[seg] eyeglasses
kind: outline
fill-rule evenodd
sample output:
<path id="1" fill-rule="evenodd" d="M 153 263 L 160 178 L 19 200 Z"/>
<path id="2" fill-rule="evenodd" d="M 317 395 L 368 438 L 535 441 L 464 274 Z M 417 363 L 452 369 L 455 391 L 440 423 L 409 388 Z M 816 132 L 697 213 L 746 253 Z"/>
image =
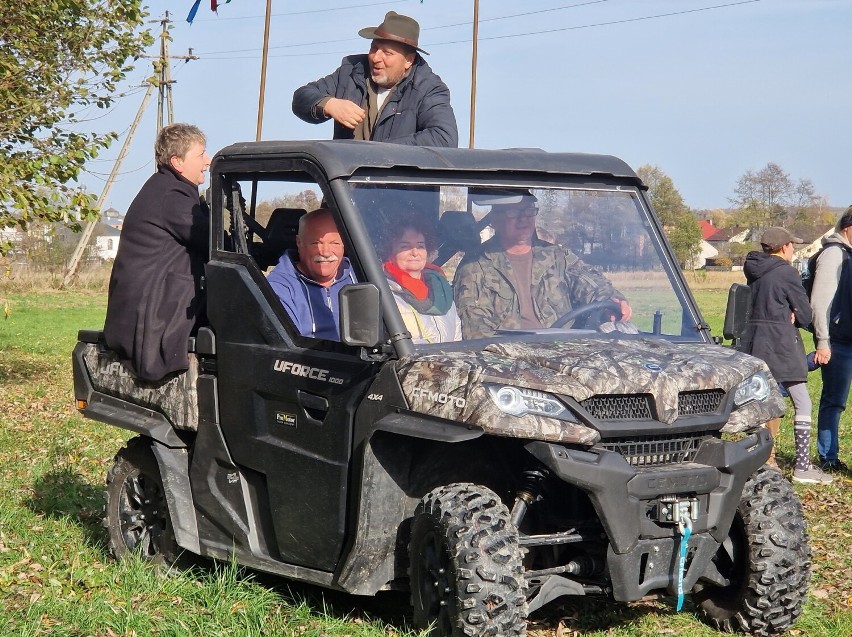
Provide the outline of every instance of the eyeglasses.
<path id="1" fill-rule="evenodd" d="M 507 210 L 504 214 L 504 218 L 514 220 L 523 217 L 527 218 L 538 216 L 539 211 L 535 206 L 530 206 L 525 208 L 519 209 L 513 209 Z"/>

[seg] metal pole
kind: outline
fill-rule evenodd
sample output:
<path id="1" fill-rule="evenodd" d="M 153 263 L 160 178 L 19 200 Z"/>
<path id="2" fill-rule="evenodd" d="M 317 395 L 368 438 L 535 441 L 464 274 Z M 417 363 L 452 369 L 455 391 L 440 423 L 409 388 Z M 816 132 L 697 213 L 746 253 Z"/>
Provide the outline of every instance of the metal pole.
<path id="1" fill-rule="evenodd" d="M 271 6 L 272 0 L 267 0 L 266 7 L 264 36 L 263 43 L 262 61 L 259 96 L 257 122 L 256 141 L 260 141 L 262 134 L 262 124 L 264 109 L 264 101 L 267 65 L 269 42 L 269 38 L 271 14 Z"/>
<path id="2" fill-rule="evenodd" d="M 121 165 L 127 154 L 130 144 L 152 95 L 155 85 L 154 81 L 151 81 L 135 118 L 129 130 L 126 138 L 103 189 L 94 207 L 100 211 L 105 202 L 117 175 Z M 79 264 L 97 222 L 89 222 L 83 231 L 79 242 L 72 256 L 62 284 L 63 288 L 69 286 L 75 277 Z"/>
<path id="3" fill-rule="evenodd" d="M 478 27 L 479 5 L 479 0 L 474 0 L 473 13 L 473 33 L 472 56 L 471 81 L 470 116 L 469 148 L 474 149 L 475 125 L 476 97 L 476 80 L 477 68 L 478 46 Z"/>

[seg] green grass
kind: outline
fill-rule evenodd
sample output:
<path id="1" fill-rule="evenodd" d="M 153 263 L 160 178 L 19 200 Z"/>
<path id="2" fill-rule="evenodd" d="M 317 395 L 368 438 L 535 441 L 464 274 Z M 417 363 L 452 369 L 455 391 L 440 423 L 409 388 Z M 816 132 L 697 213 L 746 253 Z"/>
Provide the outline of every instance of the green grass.
<path id="1" fill-rule="evenodd" d="M 131 434 L 78 416 L 73 405 L 70 355 L 78 330 L 101 327 L 106 303 L 103 292 L 14 293 L 4 298 L 10 313 L 0 324 L 0 637 L 60 636 L 64 637 L 239 636 L 274 635 L 316 637 L 413 635 L 406 626 L 405 596 L 388 594 L 372 599 L 325 592 L 221 563 L 214 568 L 163 573 L 134 558 L 117 564 L 107 555 L 105 532 L 101 526 L 104 479 L 113 456 Z M 848 477 L 827 488 L 795 487 L 804 503 L 814 551 L 812 593 L 804 614 L 790 634 L 833 637 L 852 635 L 852 486 Z M 646 601 L 627 605 L 582 599 L 552 606 L 530 620 L 530 634 L 537 637 L 562 635 L 605 636 L 716 635 L 695 618 L 689 605 L 678 614 L 669 603 Z M 696 295 L 715 333 L 720 335 L 726 292 L 702 289 Z M 785 418 L 779 443 L 779 459 L 788 475 L 793 459 L 792 426 Z M 851 447 L 849 414 L 843 414 L 841 452 L 847 461 Z M 817 372 L 808 381 L 816 403 L 820 380 Z"/>

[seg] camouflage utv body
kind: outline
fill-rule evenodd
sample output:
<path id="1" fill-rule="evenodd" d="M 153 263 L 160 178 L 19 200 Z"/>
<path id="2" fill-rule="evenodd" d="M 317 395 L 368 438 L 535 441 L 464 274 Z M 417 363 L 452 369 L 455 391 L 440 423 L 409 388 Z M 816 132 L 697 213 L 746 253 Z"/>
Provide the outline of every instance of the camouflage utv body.
<path id="1" fill-rule="evenodd" d="M 194 369 L 158 384 L 140 384 L 121 368 L 95 331 L 82 331 L 74 353 L 75 393 L 82 414 L 138 433 L 119 454 L 107 478 L 107 528 L 116 557 L 138 549 L 151 560 L 172 563 L 186 552 L 240 563 L 269 573 L 361 595 L 392 589 L 410 590 L 414 623 L 438 635 L 524 635 L 528 615 L 565 596 L 599 596 L 628 603 L 649 596 L 671 598 L 674 607 L 691 598 L 695 612 L 716 628 L 768 635 L 784 631 L 799 616 L 808 591 L 810 555 L 800 502 L 779 471 L 763 466 L 773 442 L 763 424 L 785 410 L 765 363 L 713 342 L 635 172 L 615 157 L 522 150 L 495 151 L 415 148 L 366 142 L 261 142 L 232 145 L 217 153 L 211 168 L 211 237 L 205 281 L 209 322 L 189 344 Z M 476 254 L 493 233 L 488 193 L 514 189 L 536 198 L 536 235 L 590 286 L 588 299 L 626 298 L 634 313 L 630 322 L 614 320 L 607 302 L 546 298 L 550 308 L 572 308 L 542 329 L 520 329 L 510 320 L 489 336 L 416 346 L 407 332 L 383 268 L 390 229 L 409 213 L 432 225 L 441 245 L 431 258 L 451 279 L 463 258 Z M 302 337 L 265 279 L 269 268 L 294 241 L 299 218 L 322 202 L 332 210 L 358 282 L 340 291 L 340 342 Z M 477 292 L 456 282 L 473 314 L 514 306 L 498 285 Z M 544 285 L 553 294 L 567 294 L 572 284 Z M 471 323 L 466 335 L 483 333 Z"/>

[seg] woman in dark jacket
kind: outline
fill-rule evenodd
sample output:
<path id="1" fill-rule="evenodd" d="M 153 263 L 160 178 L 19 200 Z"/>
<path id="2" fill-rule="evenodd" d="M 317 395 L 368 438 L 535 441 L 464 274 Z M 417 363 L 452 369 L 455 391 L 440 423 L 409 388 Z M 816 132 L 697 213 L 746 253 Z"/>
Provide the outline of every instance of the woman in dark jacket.
<path id="1" fill-rule="evenodd" d="M 208 253 L 209 213 L 198 192 L 211 161 L 205 150 L 206 138 L 197 127 L 186 124 L 173 124 L 162 129 L 154 146 L 158 169 L 146 182 L 131 204 L 123 225 L 117 256 L 112 269 L 104 333 L 105 343 L 136 376 L 147 381 L 157 381 L 169 374 L 188 369 L 187 340 L 204 320 L 205 313 L 200 282 Z"/>
<path id="2" fill-rule="evenodd" d="M 809 454 L 812 403 L 806 385 L 808 369 L 804 347 L 798 328 L 809 326 L 814 316 L 799 274 L 792 266 L 793 244 L 804 242 L 783 228 L 775 227 L 767 230 L 761 238 L 763 252 L 750 252 L 745 261 L 744 272 L 751 291 L 751 314 L 741 349 L 764 360 L 775 378 L 789 393 L 795 409 L 794 423 L 796 454 L 796 461 L 792 481 L 807 483 L 826 484 L 832 481 L 831 477 L 810 463 Z M 775 419 L 766 424 L 776 439 L 781 419 Z M 769 464 L 774 464 L 774 451 Z"/>

